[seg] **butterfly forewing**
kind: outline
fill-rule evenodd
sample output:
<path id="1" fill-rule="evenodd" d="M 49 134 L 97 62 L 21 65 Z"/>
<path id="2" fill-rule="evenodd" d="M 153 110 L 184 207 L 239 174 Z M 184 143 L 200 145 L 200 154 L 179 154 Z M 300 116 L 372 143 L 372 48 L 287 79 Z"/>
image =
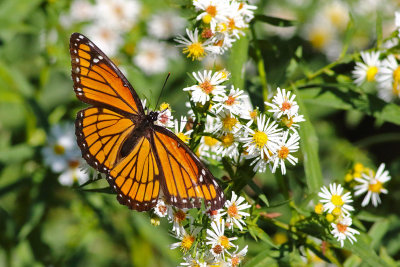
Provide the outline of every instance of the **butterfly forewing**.
<path id="1" fill-rule="evenodd" d="M 100 104 L 123 114 L 144 115 L 143 109 L 139 98 L 130 84 L 121 72 L 103 52 L 86 37 L 78 33 L 73 33 L 70 39 L 70 48 L 72 71 L 72 77 L 74 84 L 74 89 L 77 96 L 80 100 L 89 104 L 96 105 Z"/>
<path id="2" fill-rule="evenodd" d="M 153 124 L 153 117 L 145 115 L 139 98 L 133 88 L 121 72 L 103 52 L 86 37 L 78 33 L 73 33 L 70 39 L 70 48 L 72 67 L 72 75 L 75 93 L 80 100 L 93 106 L 79 112 L 76 121 L 76 131 L 77 141 L 83 156 L 90 165 L 99 171 L 105 173 L 108 181 L 117 193 L 120 203 L 138 211 L 146 211 L 155 206 L 159 197 L 163 195 L 167 203 L 180 208 L 200 207 L 202 198 L 211 209 L 220 209 L 225 202 L 223 193 L 211 173 L 194 153 L 175 135 L 165 128 Z"/>

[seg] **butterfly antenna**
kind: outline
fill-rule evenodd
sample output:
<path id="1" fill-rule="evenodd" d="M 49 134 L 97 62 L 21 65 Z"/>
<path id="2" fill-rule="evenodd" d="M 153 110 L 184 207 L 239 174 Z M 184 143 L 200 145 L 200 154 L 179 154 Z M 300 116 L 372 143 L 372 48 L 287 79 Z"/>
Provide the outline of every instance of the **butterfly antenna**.
<path id="1" fill-rule="evenodd" d="M 165 86 L 169 78 L 171 73 L 169 72 L 166 78 L 161 91 L 160 93 L 157 101 L 156 106 L 155 108 L 157 109 L 159 101 Z"/>

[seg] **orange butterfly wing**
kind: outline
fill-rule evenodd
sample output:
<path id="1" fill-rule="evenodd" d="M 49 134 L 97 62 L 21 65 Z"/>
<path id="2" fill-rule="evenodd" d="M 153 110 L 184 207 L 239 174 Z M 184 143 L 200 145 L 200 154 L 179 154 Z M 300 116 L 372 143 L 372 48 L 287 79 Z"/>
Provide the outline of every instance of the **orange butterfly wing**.
<path id="1" fill-rule="evenodd" d="M 210 206 L 212 210 L 220 209 L 224 204 L 225 199 L 222 191 L 216 182 L 214 177 L 195 154 L 191 151 L 189 147 L 170 131 L 162 127 L 154 126 L 154 130 L 153 137 L 155 149 L 159 160 L 160 168 L 163 173 L 162 187 L 167 203 L 171 204 L 180 208 L 185 208 L 200 207 L 201 203 L 201 199 L 204 199 L 206 206 Z"/>
<path id="2" fill-rule="evenodd" d="M 211 173 L 198 158 L 180 139 L 167 129 L 147 123 L 148 117 L 144 113 L 140 100 L 133 88 L 124 76 L 105 54 L 86 37 L 78 33 L 73 33 L 70 40 L 70 48 L 72 68 L 72 75 L 75 93 L 80 100 L 93 106 L 79 112 L 76 121 L 76 136 L 83 156 L 90 165 L 99 171 L 105 173 L 108 181 L 117 193 L 119 202 L 133 209 L 141 211 L 148 210 L 155 206 L 161 192 L 168 203 L 180 208 L 200 207 L 202 198 L 213 209 L 218 209 L 222 207 L 225 200 L 222 192 Z"/>
<path id="3" fill-rule="evenodd" d="M 72 71 L 72 77 L 74 84 L 74 89 L 77 96 L 80 100 L 88 104 L 105 106 L 112 110 L 123 114 L 144 115 L 144 111 L 139 98 L 130 84 L 121 72 L 103 52 L 86 37 L 78 33 L 73 33 L 70 39 L 70 48 Z"/>

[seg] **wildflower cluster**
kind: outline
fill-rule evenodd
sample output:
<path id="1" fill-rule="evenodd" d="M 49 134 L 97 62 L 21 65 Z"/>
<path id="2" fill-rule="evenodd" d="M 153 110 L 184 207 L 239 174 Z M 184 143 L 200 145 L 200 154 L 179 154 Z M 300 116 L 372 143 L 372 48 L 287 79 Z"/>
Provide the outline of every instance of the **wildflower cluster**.
<path id="1" fill-rule="evenodd" d="M 355 68 L 353 72 L 354 82 L 358 87 L 366 83 L 376 83 L 377 93 L 380 98 L 388 102 L 400 99 L 400 67 L 397 54 L 395 48 L 398 45 L 400 36 L 400 12 L 396 12 L 396 25 L 395 36 L 388 39 L 382 48 L 371 51 L 365 51 L 361 52 L 361 61 L 356 62 Z"/>
<path id="2" fill-rule="evenodd" d="M 42 150 L 44 164 L 50 167 L 53 172 L 60 174 L 58 178 L 60 184 L 70 186 L 77 181 L 80 185 L 84 183 L 89 179 L 88 173 L 80 168 L 83 162 L 82 161 L 81 153 L 76 143 L 76 139 L 74 131 L 74 125 L 71 123 L 66 123 L 64 124 L 55 124 L 50 130 L 47 145 Z"/>
<path id="3" fill-rule="evenodd" d="M 165 204 L 164 200 L 159 199 L 156 207 L 154 208 L 153 221 L 158 223 L 160 217 L 167 217 L 168 221 L 172 224 L 172 235 L 180 241 L 171 244 L 170 248 L 173 249 L 179 248 L 183 254 L 184 262 L 180 265 L 187 266 L 222 264 L 225 266 L 238 266 L 247 252 L 247 246 L 239 250 L 239 246 L 235 245 L 234 241 L 238 239 L 239 232 L 243 231 L 246 226 L 244 219 L 250 215 L 246 210 L 251 207 L 242 196 L 237 196 L 233 191 L 231 200 L 226 201 L 225 206 L 219 210 L 212 210 L 208 209 L 203 211 L 192 211 L 178 209 L 172 206 Z"/>
<path id="4" fill-rule="evenodd" d="M 230 48 L 235 41 L 240 38 L 240 35 L 245 35 L 244 31 L 254 16 L 253 12 L 257 7 L 241 1 L 231 0 L 194 0 L 193 3 L 197 13 L 196 22 L 196 27 L 192 30 L 186 29 L 187 37 L 181 35 L 175 39 L 183 49 L 183 53 L 187 54 L 192 60 L 196 59 L 200 60 L 208 54 L 220 55 Z"/>
<path id="5" fill-rule="evenodd" d="M 351 191 L 344 193 L 344 189 L 342 185 L 333 183 L 329 185 L 329 190 L 324 186 L 319 193 L 320 201 L 315 207 L 315 211 L 318 215 L 325 213 L 326 220 L 331 223 L 331 233 L 341 244 L 343 247 L 343 242 L 346 238 L 350 240 L 350 242 L 356 241 L 355 234 L 359 234 L 359 232 L 349 227 L 352 223 L 351 214 L 355 209 L 351 204 L 353 201 L 351 195 L 358 196 L 367 193 L 361 205 L 363 207 L 367 205 L 372 198 L 372 204 L 376 207 L 381 201 L 379 195 L 381 193 L 387 194 L 389 192 L 383 186 L 383 184 L 391 179 L 388 171 L 384 169 L 386 165 L 382 163 L 375 174 L 370 168 L 365 167 L 360 163 L 356 163 L 353 168 L 345 175 L 345 181 L 351 190 Z"/>
<path id="6" fill-rule="evenodd" d="M 193 117 L 194 111 L 198 112 L 202 110 L 205 115 L 205 127 L 199 148 L 199 155 L 206 160 L 226 157 L 237 163 L 246 159 L 251 159 L 254 171 L 265 172 L 268 165 L 273 173 L 280 167 L 282 174 L 286 173 L 286 161 L 294 165 L 299 161 L 293 155 L 299 148 L 299 136 L 296 130 L 299 126 L 298 122 L 304 121 L 304 116 L 298 114 L 299 106 L 295 100 L 296 96 L 289 91 L 278 88 L 277 93 L 270 102 L 264 103 L 269 108 L 266 114 L 260 114 L 259 109 L 253 109 L 246 93 L 238 88 L 226 85 L 230 75 L 226 70 L 215 72 L 205 71 L 192 74 L 197 83 L 182 90 L 189 92 L 191 102 L 187 105 L 195 107 L 188 115 Z"/>

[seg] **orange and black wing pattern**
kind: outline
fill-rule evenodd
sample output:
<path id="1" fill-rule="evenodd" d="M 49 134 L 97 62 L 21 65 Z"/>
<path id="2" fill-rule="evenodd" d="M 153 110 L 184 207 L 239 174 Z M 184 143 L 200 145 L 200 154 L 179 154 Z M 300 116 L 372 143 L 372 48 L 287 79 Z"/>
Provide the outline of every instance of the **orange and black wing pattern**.
<path id="1" fill-rule="evenodd" d="M 84 35 L 77 33 L 73 33 L 70 38 L 70 48 L 72 71 L 72 77 L 74 84 L 74 89 L 78 99 L 86 103 L 96 106 L 103 106 L 122 114 L 131 115 L 144 115 L 143 108 L 139 98 L 133 88 L 121 72 L 103 52 Z"/>
<path id="2" fill-rule="evenodd" d="M 158 165 L 156 161 L 156 156 L 150 141 L 141 134 L 137 135 L 135 131 L 135 125 L 132 120 L 127 118 L 120 114 L 106 108 L 96 107 L 90 107 L 79 112 L 76 121 L 76 130 L 77 140 L 83 156 L 90 165 L 99 171 L 106 174 L 108 181 L 117 193 L 117 197 L 120 203 L 128 206 L 133 209 L 141 211 L 150 209 L 156 204 L 160 189 L 160 173 Z"/>
<path id="3" fill-rule="evenodd" d="M 163 177 L 161 181 L 164 195 L 167 203 L 180 208 L 187 208 L 200 207 L 202 198 L 206 206 L 210 206 L 212 210 L 220 209 L 224 205 L 225 199 L 222 191 L 216 182 L 214 177 L 195 154 L 189 148 L 189 147 L 170 131 L 160 126 L 154 126 L 153 140 L 156 153 L 159 161 L 160 167 Z"/>

